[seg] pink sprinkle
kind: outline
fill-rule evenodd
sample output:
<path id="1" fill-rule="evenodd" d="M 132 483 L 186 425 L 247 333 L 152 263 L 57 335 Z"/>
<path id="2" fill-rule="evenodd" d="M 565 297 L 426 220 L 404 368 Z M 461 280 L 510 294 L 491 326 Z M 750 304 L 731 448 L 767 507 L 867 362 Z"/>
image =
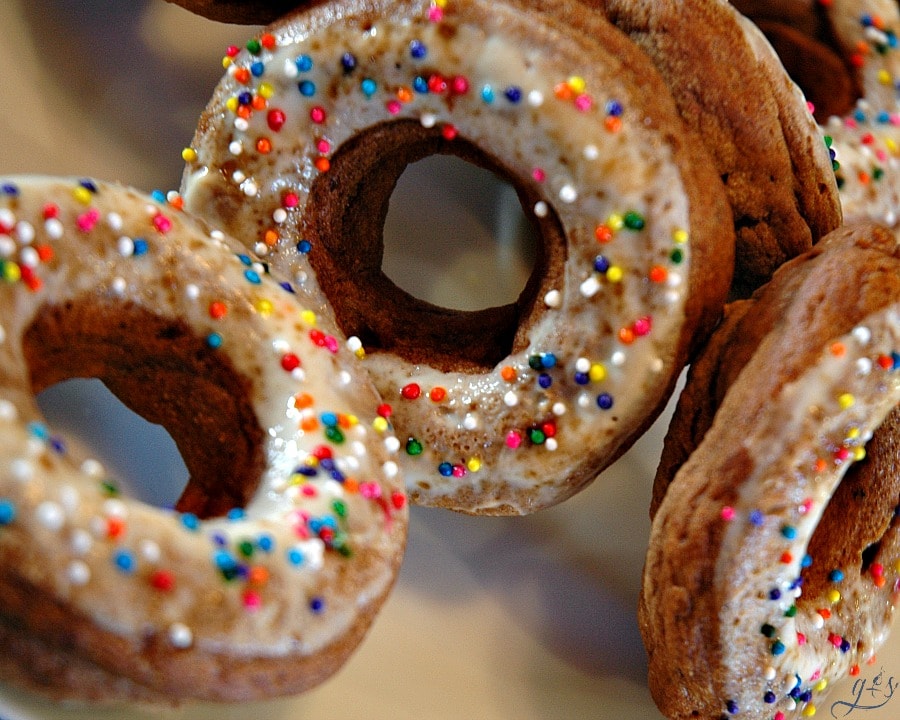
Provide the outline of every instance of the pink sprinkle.
<path id="1" fill-rule="evenodd" d="M 76 223 L 79 230 L 83 232 L 88 232 L 92 230 L 100 220 L 100 213 L 95 209 L 91 209 L 78 216 Z"/>
<path id="2" fill-rule="evenodd" d="M 164 234 L 170 231 L 172 227 L 172 221 L 160 212 L 153 217 L 153 225 L 158 231 Z"/>
<path id="3" fill-rule="evenodd" d="M 516 449 L 520 447 L 523 439 L 521 433 L 515 430 L 511 430 L 506 436 L 505 442 L 508 447 L 512 449 Z"/>
<path id="4" fill-rule="evenodd" d="M 376 482 L 362 482 L 359 486 L 359 493 L 365 498 L 370 500 L 379 498 L 381 495 L 381 488 Z"/>
<path id="5" fill-rule="evenodd" d="M 721 513 L 720 513 L 723 520 L 730 521 L 734 519 L 736 513 L 733 507 L 729 506 L 722 507 Z"/>
<path id="6" fill-rule="evenodd" d="M 334 336 L 328 335 L 324 340 L 324 345 L 330 352 L 334 353 L 338 353 L 339 345 L 337 340 Z"/>
<path id="7" fill-rule="evenodd" d="M 544 182 L 546 178 L 546 172 L 541 168 L 537 167 L 532 170 L 532 176 L 536 182 Z"/>
<path id="8" fill-rule="evenodd" d="M 389 113 L 395 115 L 399 113 L 401 109 L 401 103 L 397 100 L 389 100 L 386 104 L 386 108 Z"/>
<path id="9" fill-rule="evenodd" d="M 330 152 L 331 148 L 330 142 L 327 139 L 321 138 L 317 141 L 316 145 L 318 152 L 322 154 L 326 154 Z"/>
<path id="10" fill-rule="evenodd" d="M 248 590 L 243 593 L 243 602 L 246 609 L 250 611 L 258 610 L 262 605 L 262 600 L 261 595 L 256 591 Z"/>
<path id="11" fill-rule="evenodd" d="M 314 497 L 318 494 L 315 486 L 308 484 L 304 484 L 301 491 L 304 496 L 309 497 Z"/>
<path id="12" fill-rule="evenodd" d="M 576 109 L 582 112 L 586 112 L 592 108 L 593 101 L 590 95 L 586 94 L 581 94 L 575 98 L 574 102 Z"/>
<path id="13" fill-rule="evenodd" d="M 801 514 L 805 514 L 809 512 L 812 506 L 812 499 L 808 498 L 799 506 L 799 511 Z"/>
<path id="14" fill-rule="evenodd" d="M 805 645 L 806 641 L 806 635 L 800 632 L 797 632 L 796 637 L 797 635 L 797 641 L 799 646 Z"/>
<path id="15" fill-rule="evenodd" d="M 634 333 L 638 336 L 645 336 L 650 333 L 652 326 L 652 320 L 650 316 L 645 316 L 635 321 L 633 327 Z"/>
<path id="16" fill-rule="evenodd" d="M 428 15 L 428 19 L 432 22 L 440 22 L 443 18 L 444 14 L 442 8 L 435 5 L 432 5 L 429 10 Z"/>
<path id="17" fill-rule="evenodd" d="M 284 196 L 283 201 L 283 206 L 288 209 L 297 207 L 299 203 L 299 197 L 294 193 L 289 193 Z"/>
<path id="18" fill-rule="evenodd" d="M 453 477 L 460 478 L 464 477 L 466 474 L 466 468 L 461 465 L 454 465 L 452 471 Z"/>
<path id="19" fill-rule="evenodd" d="M 467 93 L 470 88 L 469 80 L 465 76 L 457 75 L 452 78 L 450 87 L 452 92 L 455 94 L 460 95 Z"/>
<path id="20" fill-rule="evenodd" d="M 320 106 L 314 106 L 310 111 L 310 119 L 315 123 L 320 124 L 325 122 L 327 115 L 325 109 Z"/>

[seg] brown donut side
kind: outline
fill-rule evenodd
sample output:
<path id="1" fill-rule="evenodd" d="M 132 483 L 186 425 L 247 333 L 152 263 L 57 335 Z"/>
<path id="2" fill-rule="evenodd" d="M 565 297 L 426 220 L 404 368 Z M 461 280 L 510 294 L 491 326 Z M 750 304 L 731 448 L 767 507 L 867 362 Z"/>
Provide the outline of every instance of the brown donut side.
<path id="1" fill-rule="evenodd" d="M 166 1 L 182 7 L 193 13 L 217 22 L 236 24 L 261 25 L 271 22 L 290 11 L 300 7 L 305 4 L 305 0 L 168 0 Z"/>

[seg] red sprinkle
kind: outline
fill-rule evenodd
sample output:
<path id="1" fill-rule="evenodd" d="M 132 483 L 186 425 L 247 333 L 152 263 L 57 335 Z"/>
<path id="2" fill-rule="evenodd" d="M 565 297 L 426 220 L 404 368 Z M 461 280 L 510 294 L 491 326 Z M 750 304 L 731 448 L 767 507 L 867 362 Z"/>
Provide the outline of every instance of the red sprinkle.
<path id="1" fill-rule="evenodd" d="M 295 353 L 287 353 L 281 357 L 281 366 L 285 371 L 290 372 L 300 367 L 301 363 L 300 359 Z"/>
<path id="2" fill-rule="evenodd" d="M 421 393 L 421 387 L 416 383 L 410 383 L 401 388 L 401 396 L 405 399 L 414 400 L 420 397 Z"/>

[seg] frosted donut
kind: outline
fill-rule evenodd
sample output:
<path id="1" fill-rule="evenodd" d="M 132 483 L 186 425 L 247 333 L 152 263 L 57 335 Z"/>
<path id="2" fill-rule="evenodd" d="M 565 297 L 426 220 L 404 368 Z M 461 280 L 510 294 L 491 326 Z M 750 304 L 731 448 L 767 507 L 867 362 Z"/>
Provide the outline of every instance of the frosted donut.
<path id="1" fill-rule="evenodd" d="M 736 232 L 736 263 L 734 296 L 745 296 L 768 279 L 784 261 L 810 249 L 814 243 L 841 224 L 841 210 L 828 151 L 804 99 L 762 34 L 724 0 L 585 0 L 602 12 L 646 52 L 667 82 L 684 120 L 701 136 L 725 184 L 734 217 Z"/>
<path id="2" fill-rule="evenodd" d="M 301 6 L 305 0 L 166 0 L 202 16 L 220 22 L 242 24 L 262 24 L 274 21 L 289 11 Z"/>
<path id="3" fill-rule="evenodd" d="M 724 191 L 707 155 L 679 118 L 662 80 L 640 50 L 601 18 L 577 3 L 524 4 L 478 0 L 322 2 L 273 26 L 227 58 L 228 70 L 203 116 L 190 149 L 182 189 L 186 207 L 241 238 L 283 274 L 317 292 L 331 305 L 341 328 L 366 354 L 365 366 L 386 402 L 384 413 L 405 446 L 401 462 L 413 502 L 484 514 L 524 514 L 560 501 L 580 489 L 628 447 L 664 405 L 691 346 L 718 316 L 733 271 L 733 227 Z M 513 184 L 540 237 L 536 267 L 517 302 L 469 314 L 432 306 L 402 291 L 381 272 L 382 228 L 393 186 L 409 162 L 438 153 L 451 154 L 492 170 Z"/>
<path id="4" fill-rule="evenodd" d="M 648 651 L 650 692 L 667 718 L 743 718 L 765 720 L 810 717 L 823 708 L 828 686 L 872 661 L 891 628 L 900 580 L 900 478 L 896 471 L 900 450 L 900 251 L 896 237 L 883 227 L 867 223 L 843 227 L 823 239 L 810 253 L 786 264 L 752 299 L 735 303 L 692 368 L 666 438 L 651 505 L 652 526 L 639 610 L 641 631 Z"/>
<path id="5" fill-rule="evenodd" d="M 844 219 L 849 223 L 868 218 L 894 227 L 897 223 L 900 204 L 900 107 L 897 100 L 900 87 L 900 10 L 895 0 L 835 0 L 829 3 L 788 1 L 734 0 L 735 6 L 755 21 L 772 42 L 786 68 L 806 92 L 832 152 Z"/>
<path id="6" fill-rule="evenodd" d="M 406 536 L 406 503 L 396 472 L 394 441 L 374 424 L 379 399 L 349 352 L 321 319 L 234 243 L 210 234 L 169 204 L 125 188 L 88 181 L 17 177 L 0 182 L 0 636 L 4 641 L 0 678 L 64 699 L 241 700 L 298 692 L 327 678 L 357 645 L 394 580 Z M 34 393 L 70 377 L 99 377 L 128 407 L 170 430 L 190 472 L 190 481 L 174 509 L 159 509 L 122 494 L 98 462 L 47 427 L 35 402 Z"/>

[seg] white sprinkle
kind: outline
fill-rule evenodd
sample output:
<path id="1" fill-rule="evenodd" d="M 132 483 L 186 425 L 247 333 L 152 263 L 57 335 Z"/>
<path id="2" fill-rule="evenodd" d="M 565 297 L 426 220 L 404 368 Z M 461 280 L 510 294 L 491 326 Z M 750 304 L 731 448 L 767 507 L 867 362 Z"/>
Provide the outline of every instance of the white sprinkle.
<path id="1" fill-rule="evenodd" d="M 185 294 L 189 300 L 197 300 L 200 294 L 199 288 L 196 284 L 188 284 L 185 288 Z"/>
<path id="2" fill-rule="evenodd" d="M 347 339 L 347 347 L 351 352 L 356 353 L 363 348 L 362 340 L 357 336 L 352 336 Z"/>
<path id="3" fill-rule="evenodd" d="M 395 436 L 391 436 L 384 439 L 384 444 L 389 453 L 393 454 L 400 450 L 400 443 L 399 439 Z"/>
<path id="4" fill-rule="evenodd" d="M 18 416 L 17 410 L 14 404 L 7 400 L 0 400 L 0 420 L 7 421 L 7 422 L 15 420 Z"/>
<path id="5" fill-rule="evenodd" d="M 472 430 L 476 429 L 479 425 L 478 421 L 477 416 L 471 414 L 467 414 L 463 420 L 463 427 L 467 430 Z"/>
<path id="6" fill-rule="evenodd" d="M 392 461 L 388 461 L 383 464 L 382 469 L 385 477 L 390 478 L 395 478 L 399 473 L 399 467 L 396 462 Z"/>
<path id="7" fill-rule="evenodd" d="M 80 496 L 77 489 L 70 485 L 65 485 L 60 488 L 59 493 L 60 504 L 65 510 L 67 515 L 71 516 L 77 509 L 80 502 Z"/>
<path id="8" fill-rule="evenodd" d="M 86 555 L 91 549 L 94 543 L 92 536 L 88 532 L 80 528 L 76 528 L 72 533 L 70 540 L 70 548 L 75 555 L 82 556 Z"/>
<path id="9" fill-rule="evenodd" d="M 296 78 L 299 74 L 299 69 L 296 62 L 292 58 L 288 58 L 284 60 L 283 72 L 284 76 L 290 79 Z"/>
<path id="10" fill-rule="evenodd" d="M 93 478 L 98 479 L 104 475 L 105 471 L 103 465 L 98 460 L 89 458 L 81 464 L 81 471 L 85 474 Z"/>
<path id="11" fill-rule="evenodd" d="M 338 381 L 339 385 L 345 387 L 351 385 L 353 379 L 351 374 L 348 370 L 344 370 L 339 373 L 338 377 Z"/>
<path id="12" fill-rule="evenodd" d="M 599 150 L 597 146 L 592 144 L 590 144 L 584 147 L 583 156 L 588 160 L 596 160 L 599 156 Z"/>
<path id="13" fill-rule="evenodd" d="M 10 464 L 10 471 L 13 478 L 18 482 L 25 483 L 33 479 L 34 475 L 34 465 L 29 461 L 21 458 L 13 460 Z"/>
<path id="14" fill-rule="evenodd" d="M 38 505 L 35 511 L 37 521 L 48 530 L 53 531 L 57 531 L 61 529 L 65 521 L 64 511 L 60 505 L 51 501 L 45 501 Z"/>
<path id="15" fill-rule="evenodd" d="M 561 305 L 561 299 L 562 297 L 559 291 L 554 289 L 547 292 L 544 297 L 544 302 L 547 307 L 554 308 L 559 308 Z"/>
<path id="16" fill-rule="evenodd" d="M 131 257 L 134 253 L 134 249 L 135 247 L 133 239 L 127 236 L 123 236 L 118 239 L 117 245 L 117 249 L 120 255 L 124 257 Z"/>
<path id="17" fill-rule="evenodd" d="M 544 447 L 549 451 L 554 451 L 558 449 L 558 442 L 556 438 L 548 438 L 545 440 Z"/>
<path id="18" fill-rule="evenodd" d="M 820 629 L 824 627 L 825 621 L 824 617 L 820 613 L 814 613 L 812 620 L 814 629 Z"/>
<path id="19" fill-rule="evenodd" d="M 0 208 L 0 225 L 8 227 L 13 227 L 16 223 L 16 217 L 12 210 L 8 208 Z"/>
<path id="20" fill-rule="evenodd" d="M 86 563 L 80 560 L 75 560 L 70 563 L 67 570 L 67 576 L 72 584 L 78 586 L 84 586 L 90 579 L 91 574 L 90 569 Z"/>
<path id="21" fill-rule="evenodd" d="M 358 458 L 367 456 L 367 449 L 365 443 L 360 440 L 356 440 L 351 443 L 350 448 L 351 455 L 347 458 L 348 462 L 352 462 L 355 467 L 359 466 Z M 359 430 L 363 429 L 361 425 L 357 425 L 355 429 Z"/>
<path id="22" fill-rule="evenodd" d="M 234 125 L 235 129 L 242 133 L 247 131 L 249 128 L 249 123 L 247 119 L 241 118 L 235 118 Z"/>
<path id="23" fill-rule="evenodd" d="M 559 190 L 559 197 L 561 201 L 568 204 L 577 200 L 578 194 L 574 186 L 567 184 Z"/>
<path id="24" fill-rule="evenodd" d="M 593 275 L 581 283 L 580 288 L 582 295 L 589 298 L 594 296 L 600 289 L 601 285 L 599 280 L 600 279 Z"/>
<path id="25" fill-rule="evenodd" d="M 225 233 L 221 230 L 211 230 L 210 233 L 210 238 L 218 242 L 222 242 L 225 237 Z"/>
<path id="26" fill-rule="evenodd" d="M 868 327 L 862 326 L 857 326 L 852 332 L 853 337 L 857 340 L 857 342 L 864 346 L 870 342 L 871 338 L 871 331 Z"/>
<path id="27" fill-rule="evenodd" d="M 764 671 L 764 675 L 765 679 L 771 681 L 776 677 L 776 671 L 774 667 L 770 665 L 766 667 Z"/>
<path id="28" fill-rule="evenodd" d="M 557 402 L 553 404 L 552 409 L 553 414 L 558 417 L 564 415 L 567 410 L 566 405 L 562 402 Z"/>
<path id="29" fill-rule="evenodd" d="M 116 232 L 120 231 L 123 226 L 123 220 L 120 214 L 116 212 L 110 212 L 106 217 L 106 221 L 108 226 Z"/>
<path id="30" fill-rule="evenodd" d="M 189 647 L 193 644 L 193 634 L 189 627 L 182 623 L 173 623 L 169 628 L 168 636 L 172 646 L 179 649 L 185 649 Z"/>
<path id="31" fill-rule="evenodd" d="M 246 174 L 240 170 L 236 170 L 232 175 L 232 180 L 237 184 L 243 183 L 246 179 Z"/>
<path id="32" fill-rule="evenodd" d="M 230 143 L 228 147 L 229 151 L 232 155 L 237 156 L 241 155 L 243 151 L 243 144 L 239 141 L 235 140 Z"/>
<path id="33" fill-rule="evenodd" d="M 241 188 L 243 192 L 246 197 L 256 197 L 259 191 L 258 186 L 253 180 L 249 180 L 241 184 Z"/>
<path id="34" fill-rule="evenodd" d="M 421 125 L 425 128 L 431 128 L 435 126 L 437 118 L 435 114 L 431 113 L 423 113 L 420 118 Z"/>
<path id="35" fill-rule="evenodd" d="M 127 507 L 123 501 L 115 498 L 111 498 L 104 501 L 103 506 L 103 511 L 107 516 L 119 519 L 125 519 L 128 515 L 128 511 Z"/>
<path id="36" fill-rule="evenodd" d="M 261 241 L 254 244 L 254 250 L 255 254 L 261 257 L 266 256 L 269 252 L 269 247 L 266 243 Z"/>
<path id="37" fill-rule="evenodd" d="M 581 393 L 578 397 L 577 402 L 578 406 L 582 408 L 586 408 L 592 405 L 592 399 L 585 393 Z"/>
<path id="38" fill-rule="evenodd" d="M 528 95 L 528 102 L 530 106 L 536 108 L 542 106 L 544 102 L 544 95 L 541 91 L 537 90 L 531 90 Z"/>
<path id="39" fill-rule="evenodd" d="M 26 221 L 21 221 L 16 224 L 16 233 L 20 242 L 24 244 L 29 244 L 35 239 L 35 230 L 33 225 Z"/>
<path id="40" fill-rule="evenodd" d="M 157 542 L 147 539 L 141 542 L 139 546 L 139 552 L 142 558 L 149 563 L 154 564 L 158 563 L 161 557 L 161 549 Z"/>
<path id="41" fill-rule="evenodd" d="M 576 360 L 575 364 L 575 368 L 576 372 L 582 373 L 586 373 L 590 370 L 591 364 L 590 359 L 583 357 L 581 357 Z"/>
<path id="42" fill-rule="evenodd" d="M 667 285 L 671 288 L 677 288 L 681 286 L 683 282 L 683 278 L 681 274 L 676 272 L 669 272 L 667 279 Z"/>
<path id="43" fill-rule="evenodd" d="M 504 403 L 509 407 L 515 407 L 518 403 L 518 398 L 517 394 L 513 391 L 508 391 L 504 397 Z"/>
<path id="44" fill-rule="evenodd" d="M 660 358 L 655 358 L 651 363 L 650 367 L 652 372 L 659 373 L 664 369 L 664 361 Z"/>
<path id="45" fill-rule="evenodd" d="M 870 358 L 859 358 L 856 362 L 856 367 L 858 375 L 864 376 L 868 375 L 872 371 L 873 364 Z"/>
<path id="46" fill-rule="evenodd" d="M 625 364 L 626 358 L 624 351 L 617 351 L 612 354 L 611 359 L 612 364 L 616 366 L 621 366 Z"/>
<path id="47" fill-rule="evenodd" d="M 279 208 L 274 211 L 273 216 L 273 221 L 277 224 L 283 224 L 287 219 L 288 215 L 287 211 L 283 208 Z"/>
<path id="48" fill-rule="evenodd" d="M 534 206 L 534 213 L 536 217 L 543 218 L 548 215 L 549 209 L 547 203 L 543 201 L 537 201 Z"/>
<path id="49" fill-rule="evenodd" d="M 282 355 L 290 351 L 290 347 L 289 343 L 285 340 L 276 338 L 272 342 L 272 346 L 274 350 L 277 354 Z"/>
<path id="50" fill-rule="evenodd" d="M 298 542 L 294 547 L 300 553 L 303 558 L 303 565 L 312 569 L 318 569 L 323 565 L 324 548 L 324 544 L 319 538 Z"/>
<path id="51" fill-rule="evenodd" d="M 64 225 L 56 218 L 50 218 L 45 221 L 44 228 L 47 235 L 52 239 L 56 240 L 62 238 L 64 234 Z"/>
<path id="52" fill-rule="evenodd" d="M 40 264 L 40 258 L 37 251 L 34 247 L 29 246 L 23 248 L 20 253 L 20 261 L 23 266 L 34 268 Z"/>
<path id="53" fill-rule="evenodd" d="M 17 246 L 10 236 L 2 236 L 0 239 L 0 257 L 4 257 L 6 258 L 10 257 L 15 253 Z"/>

